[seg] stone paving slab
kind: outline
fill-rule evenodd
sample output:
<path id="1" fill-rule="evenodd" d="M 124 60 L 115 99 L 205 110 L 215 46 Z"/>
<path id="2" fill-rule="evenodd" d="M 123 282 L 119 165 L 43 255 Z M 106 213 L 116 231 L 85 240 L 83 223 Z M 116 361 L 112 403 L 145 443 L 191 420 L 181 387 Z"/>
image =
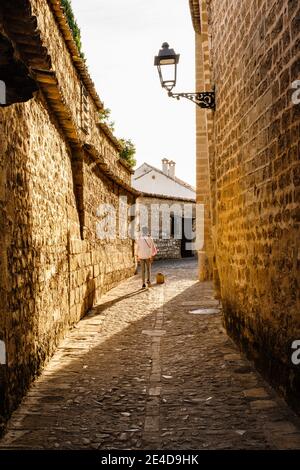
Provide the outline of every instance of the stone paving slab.
<path id="1" fill-rule="evenodd" d="M 240 353 L 224 331 L 221 312 L 208 315 L 195 315 L 188 313 L 192 308 L 222 307 L 214 297 L 211 283 L 199 283 L 196 278 L 197 270 L 195 261 L 182 261 L 160 263 L 153 269 L 166 273 L 166 283 L 141 291 L 138 275 L 124 282 L 104 296 L 99 304 L 69 333 L 10 420 L 6 434 L 0 443 L 0 449 L 253 449 L 300 449 L 300 431 L 299 420 L 265 383 Z"/>

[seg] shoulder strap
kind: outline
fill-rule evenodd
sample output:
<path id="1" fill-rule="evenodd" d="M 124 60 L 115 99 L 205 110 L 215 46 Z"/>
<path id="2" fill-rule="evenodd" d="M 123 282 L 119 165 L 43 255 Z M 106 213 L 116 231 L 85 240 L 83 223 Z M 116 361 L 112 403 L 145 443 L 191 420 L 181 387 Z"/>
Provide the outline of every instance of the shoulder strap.
<path id="1" fill-rule="evenodd" d="M 149 248 L 151 248 L 151 244 L 150 242 L 150 246 L 146 238 L 144 238 L 144 240 Z"/>

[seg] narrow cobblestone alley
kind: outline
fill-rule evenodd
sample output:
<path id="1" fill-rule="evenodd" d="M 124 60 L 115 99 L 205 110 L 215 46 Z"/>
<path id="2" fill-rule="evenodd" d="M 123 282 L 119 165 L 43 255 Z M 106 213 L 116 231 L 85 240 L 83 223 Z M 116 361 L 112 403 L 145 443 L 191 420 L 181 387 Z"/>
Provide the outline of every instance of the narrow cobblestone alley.
<path id="1" fill-rule="evenodd" d="M 33 385 L 9 423 L 7 435 L 1 440 L 1 449 L 227 449 L 296 449 L 300 447 L 299 421 L 281 400 L 269 389 L 247 361 L 242 358 L 222 327 L 220 313 L 203 315 L 188 313 L 200 307 L 219 310 L 219 303 L 214 298 L 211 284 L 197 282 L 196 261 L 183 261 L 156 263 L 155 271 L 162 270 L 166 275 L 166 284 L 156 285 L 145 291 L 140 291 L 140 278 L 136 276 L 122 283 L 103 297 L 101 303 L 90 312 L 68 336 L 45 368 L 41 376 Z"/>

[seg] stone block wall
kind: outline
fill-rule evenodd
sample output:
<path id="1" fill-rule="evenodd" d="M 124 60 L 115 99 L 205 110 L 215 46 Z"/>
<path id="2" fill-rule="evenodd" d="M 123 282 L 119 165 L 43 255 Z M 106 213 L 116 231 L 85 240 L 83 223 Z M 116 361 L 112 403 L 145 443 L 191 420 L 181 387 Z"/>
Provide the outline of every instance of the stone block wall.
<path id="1" fill-rule="evenodd" d="M 212 216 L 213 186 L 213 174 L 212 155 L 211 122 L 213 111 L 207 109 L 203 109 L 197 106 L 196 109 L 196 192 L 197 204 L 202 204 L 204 207 L 204 215 L 203 220 L 200 216 L 197 221 L 197 232 L 204 234 L 203 246 L 198 247 L 198 258 L 199 280 L 204 281 L 212 280 L 215 266 L 212 230 Z M 196 90 L 211 91 L 213 85 L 207 70 L 207 51 L 208 47 L 207 40 L 207 28 L 202 23 L 201 28 L 197 26 L 197 31 L 203 33 L 196 34 L 195 45 L 196 79 Z"/>
<path id="2" fill-rule="evenodd" d="M 1 349 L 5 344 L 6 354 L 6 364 L 0 364 L 0 429 L 11 412 L 18 404 L 28 386 L 69 329 L 97 302 L 101 295 L 121 280 L 133 274 L 135 269 L 133 240 L 122 239 L 117 231 L 115 238 L 101 240 L 96 236 L 97 212 L 99 204 L 110 203 L 115 210 L 118 225 L 120 195 L 126 196 L 129 205 L 133 204 L 136 196 L 129 186 L 131 173 L 128 168 L 120 162 L 117 145 L 113 136 L 103 131 L 99 124 L 99 114 L 93 98 L 89 95 L 90 126 L 87 134 L 81 130 L 80 111 L 72 108 L 80 101 L 81 79 L 72 60 L 48 2 L 27 1 L 32 9 L 25 8 L 22 18 L 26 27 L 26 14 L 33 15 L 38 27 L 35 37 L 40 39 L 46 48 L 57 78 L 50 83 L 49 91 L 41 87 L 29 101 L 0 108 L 0 333 Z M 67 132 L 60 119 L 66 107 L 68 114 L 67 129 L 74 129 L 73 134 Z M 0 29 L 9 38 L 10 31 L 5 23 Z M 53 71 L 44 70 L 43 80 L 53 76 Z M 30 25 L 34 24 L 31 16 L 27 18 Z M 16 38 L 14 45 L 18 53 L 18 42 Z M 1 3 L 0 14 L 4 7 Z M 30 68 L 33 78 L 35 73 Z"/>
<path id="3" fill-rule="evenodd" d="M 155 237 L 154 241 L 158 249 L 158 253 L 156 257 L 155 258 L 156 260 L 167 259 L 180 259 L 181 257 L 181 240 L 179 240 L 171 239 L 167 240 L 156 238 Z"/>
<path id="4" fill-rule="evenodd" d="M 53 349 L 67 328 L 79 318 L 70 316 L 68 297 L 68 266 L 67 245 L 68 223 L 68 204 L 73 205 L 73 216 L 75 216 L 75 202 L 72 196 L 70 151 L 51 121 L 42 100 L 35 100 L 25 104 L 15 105 L 1 111 L 1 132 L 2 150 L 1 157 L 3 168 L 1 179 L 3 189 L 1 201 L 1 252 L 1 335 L 6 344 L 7 360 L 5 383 L 1 385 L 6 389 L 3 414 L 15 407 L 31 377 L 35 375 L 46 358 L 52 353 Z"/>
<path id="5" fill-rule="evenodd" d="M 91 96 L 87 92 L 87 117 L 88 129 L 84 132 L 83 125 L 82 100 L 85 86 L 82 81 L 78 79 L 78 71 L 74 66 L 74 59 L 76 63 L 80 61 L 79 57 L 72 57 L 68 50 L 68 46 L 57 23 L 57 19 L 48 4 L 56 3 L 52 0 L 46 0 L 42 2 L 39 0 L 30 0 L 32 15 L 37 18 L 37 23 L 41 32 L 41 38 L 44 46 L 47 50 L 50 58 L 52 67 L 56 74 L 59 88 L 63 98 L 68 105 L 69 110 L 80 137 L 84 142 L 94 145 L 114 172 L 130 185 L 131 174 L 123 166 L 119 164 L 119 155 L 117 150 L 112 144 L 108 136 L 103 132 L 99 132 L 99 118 L 100 114 Z"/>
<path id="6" fill-rule="evenodd" d="M 96 209 L 101 202 L 110 202 L 117 210 L 120 189 L 96 167 L 92 173 L 90 159 L 86 154 L 83 167 L 84 180 L 83 187 L 85 220 L 87 228 L 82 240 L 72 176 L 71 151 L 61 135 L 53 117 L 49 118 L 47 107 L 41 96 L 25 104 L 17 104 L 1 111 L 0 125 L 1 141 L 0 203 L 1 213 L 0 243 L 1 247 L 0 278 L 1 305 L 0 326 L 0 339 L 5 342 L 7 354 L 7 365 L 1 366 L 5 372 L 1 386 L 5 390 L 1 411 L 4 416 L 15 407 L 31 379 L 38 373 L 45 360 L 50 356 L 64 335 L 106 291 L 134 272 L 133 242 L 129 240 L 96 240 Z M 128 193 L 128 203 L 133 203 L 133 196 Z"/>
<path id="7" fill-rule="evenodd" d="M 292 83 L 300 78 L 300 5 L 298 0 L 209 0 L 207 4 L 212 70 L 212 81 L 216 84 L 217 108 L 214 117 L 214 140 L 215 152 L 213 156 L 216 173 L 212 187 L 215 204 L 213 217 L 216 242 L 216 259 L 220 280 L 226 327 L 229 332 L 291 404 L 300 412 L 300 367 L 291 363 L 292 342 L 300 337 L 300 105 L 292 102 Z"/>

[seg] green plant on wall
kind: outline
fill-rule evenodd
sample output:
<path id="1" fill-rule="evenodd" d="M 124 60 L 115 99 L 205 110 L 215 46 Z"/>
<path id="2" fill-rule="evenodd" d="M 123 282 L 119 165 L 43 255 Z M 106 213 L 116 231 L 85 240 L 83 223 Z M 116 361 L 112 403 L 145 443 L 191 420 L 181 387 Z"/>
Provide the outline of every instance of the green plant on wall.
<path id="1" fill-rule="evenodd" d="M 99 115 L 100 122 L 103 123 L 108 126 L 112 133 L 115 129 L 115 122 L 111 120 L 110 121 L 111 114 L 111 110 L 108 108 L 103 108 Z"/>
<path id="2" fill-rule="evenodd" d="M 82 59 L 85 59 L 84 54 L 82 51 L 81 34 L 80 29 L 75 19 L 71 3 L 71 0 L 61 0 L 61 4 L 63 8 L 66 17 L 70 28 L 72 32 L 74 40 L 76 44 Z"/>
<path id="3" fill-rule="evenodd" d="M 72 7 L 71 0 L 60 0 L 63 9 L 70 28 L 72 32 L 74 40 L 76 44 L 81 57 L 85 60 L 84 55 L 82 51 L 81 34 L 80 29 L 75 19 Z M 120 139 L 119 141 L 123 148 L 119 155 L 123 159 L 133 168 L 136 164 L 136 160 L 135 158 L 136 150 L 134 145 L 130 139 Z M 99 114 L 99 120 L 108 126 L 113 133 L 115 124 L 111 119 L 110 121 L 111 110 L 108 108 L 104 108 Z"/>
<path id="4" fill-rule="evenodd" d="M 122 158 L 133 168 L 136 164 L 136 158 L 135 160 L 136 149 L 134 145 L 130 139 L 119 139 L 120 144 L 123 146 L 123 150 L 121 151 L 120 156 Z"/>
<path id="5" fill-rule="evenodd" d="M 119 139 L 119 143 L 120 143 L 122 147 L 122 151 L 120 153 L 120 157 L 126 161 L 133 168 L 136 164 L 135 153 L 136 155 L 136 149 L 134 145 L 130 139 Z M 112 133 L 113 132 L 114 132 L 115 123 L 114 122 L 110 120 L 111 116 L 111 110 L 108 108 L 103 108 L 101 112 L 99 114 L 99 118 L 100 122 L 106 124 L 104 125 L 108 126 Z"/>

